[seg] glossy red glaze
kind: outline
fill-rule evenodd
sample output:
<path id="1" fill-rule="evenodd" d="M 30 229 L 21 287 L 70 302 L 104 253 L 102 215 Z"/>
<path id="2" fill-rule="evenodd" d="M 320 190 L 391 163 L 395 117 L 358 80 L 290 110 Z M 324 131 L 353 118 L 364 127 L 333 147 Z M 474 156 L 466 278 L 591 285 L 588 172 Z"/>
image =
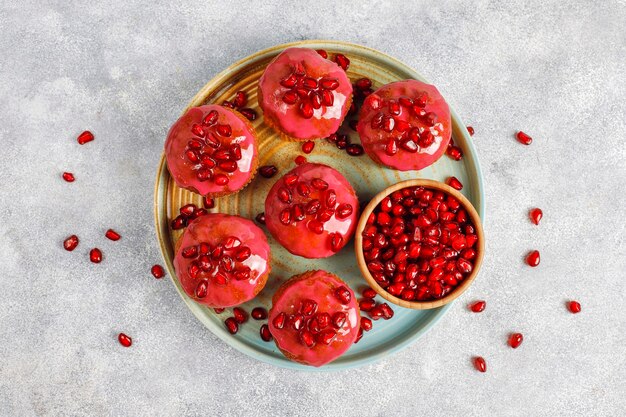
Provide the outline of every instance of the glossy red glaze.
<path id="1" fill-rule="evenodd" d="M 339 277 L 324 271 L 310 271 L 293 277 L 284 283 L 275 293 L 268 321 L 270 330 L 279 349 L 290 359 L 303 364 L 319 367 L 332 361 L 343 354 L 356 340 L 360 326 L 360 313 L 354 293 Z M 349 291 L 350 302 L 345 303 L 337 297 L 337 292 Z"/>
<path id="2" fill-rule="evenodd" d="M 419 170 L 432 164 L 443 155 L 447 148 L 451 135 L 451 118 L 448 105 L 435 87 L 415 80 L 406 80 L 388 84 L 380 88 L 366 98 L 361 108 L 357 128 L 365 151 L 374 161 L 386 166 L 403 171 L 412 170 Z"/>
<path id="3" fill-rule="evenodd" d="M 265 219 L 268 230 L 277 241 L 291 253 L 308 258 L 321 258 L 333 255 L 347 243 L 354 232 L 358 218 L 359 204 L 355 191 L 347 180 L 336 170 L 323 164 L 305 163 L 294 168 L 276 182 L 268 194 L 265 203 Z"/>
<path id="4" fill-rule="evenodd" d="M 219 105 L 206 105 L 192 108 L 174 123 L 169 132 L 165 145 L 168 168 L 173 178 L 179 186 L 204 195 L 217 196 L 229 194 L 241 190 L 252 178 L 256 172 L 257 158 L 257 147 L 254 129 L 241 115 L 236 112 Z"/>
<path id="5" fill-rule="evenodd" d="M 251 221 L 237 216 L 211 213 L 200 217 L 190 223 L 177 245 L 177 250 L 174 262 L 177 278 L 187 295 L 199 303 L 212 307 L 227 307 L 239 305 L 255 297 L 265 285 L 270 269 L 270 249 L 263 231 Z"/>
<path id="6" fill-rule="evenodd" d="M 303 140 L 325 137 L 337 131 L 349 108 L 352 95 L 352 86 L 344 71 L 335 63 L 322 57 L 314 50 L 303 48 L 288 48 L 276 57 L 267 67 L 259 81 L 258 99 L 266 121 L 288 136 Z"/>

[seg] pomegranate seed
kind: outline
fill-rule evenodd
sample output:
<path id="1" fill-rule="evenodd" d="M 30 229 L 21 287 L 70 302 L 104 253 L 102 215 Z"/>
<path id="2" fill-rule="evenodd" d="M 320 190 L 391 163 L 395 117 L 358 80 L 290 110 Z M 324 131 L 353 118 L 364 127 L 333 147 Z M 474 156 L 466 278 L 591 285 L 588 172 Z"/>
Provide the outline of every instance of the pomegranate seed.
<path id="1" fill-rule="evenodd" d="M 272 336 L 268 325 L 267 324 L 263 324 L 260 328 L 260 336 L 263 341 L 268 342 L 272 340 Z"/>
<path id="2" fill-rule="evenodd" d="M 223 174 L 216 174 L 213 178 L 215 184 L 223 186 L 229 183 L 229 177 Z"/>
<path id="3" fill-rule="evenodd" d="M 317 49 L 319 50 L 316 50 L 317 53 L 325 59 L 329 58 L 328 57 L 328 55 L 326 51 L 322 49 Z"/>
<path id="4" fill-rule="evenodd" d="M 233 307 L 233 315 L 235 319 L 238 324 L 242 324 L 246 322 L 248 319 L 248 315 L 246 311 L 239 307 L 235 307 L 234 309 Z"/>
<path id="5" fill-rule="evenodd" d="M 251 316 L 256 320 L 262 320 L 266 319 L 268 314 L 266 309 L 262 307 L 254 307 L 251 313 Z"/>
<path id="6" fill-rule="evenodd" d="M 568 304 L 568 309 L 569 309 L 571 313 L 576 314 L 580 312 L 581 312 L 581 304 L 577 301 L 570 301 Z"/>
<path id="7" fill-rule="evenodd" d="M 259 223 L 264 225 L 266 224 L 265 213 L 263 212 L 260 213 L 256 215 L 255 220 Z"/>
<path id="8" fill-rule="evenodd" d="M 542 219 L 543 213 L 541 209 L 537 208 L 534 208 L 529 211 L 529 216 L 533 224 L 538 225 L 541 219 Z"/>
<path id="9" fill-rule="evenodd" d="M 216 314 L 220 314 L 224 312 L 225 310 L 225 308 L 215 308 L 213 309 Z"/>
<path id="10" fill-rule="evenodd" d="M 274 318 L 272 322 L 273 326 L 277 328 L 278 329 L 283 329 L 286 319 L 287 318 L 285 313 L 283 312 L 281 312 Z"/>
<path id="11" fill-rule="evenodd" d="M 350 303 L 351 299 L 351 295 L 349 290 L 344 286 L 341 286 L 335 290 L 335 295 L 339 300 L 342 304 L 346 304 Z"/>
<path id="12" fill-rule="evenodd" d="M 232 101 L 233 105 L 238 108 L 242 108 L 246 105 L 248 100 L 247 95 L 244 91 L 238 91 L 235 96 L 235 97 Z"/>
<path id="13" fill-rule="evenodd" d="M 371 319 L 370 319 L 366 317 L 361 317 L 361 329 L 365 330 L 363 331 L 368 331 L 372 329 L 373 325 Z"/>
<path id="14" fill-rule="evenodd" d="M 300 341 L 306 346 L 310 348 L 311 348 L 316 345 L 315 344 L 315 340 L 313 335 L 311 332 L 307 330 L 303 330 L 300 334 Z"/>
<path id="15" fill-rule="evenodd" d="M 532 138 L 528 135 L 521 131 L 519 131 L 516 135 L 517 141 L 525 145 L 530 145 L 532 142 Z"/>
<path id="16" fill-rule="evenodd" d="M 101 250 L 97 248 L 92 248 L 89 255 L 92 263 L 100 263 L 102 260 L 102 254 Z"/>
<path id="17" fill-rule="evenodd" d="M 306 102 L 302 102 L 299 107 L 300 113 L 305 119 L 309 119 L 313 117 L 314 111 L 314 109 L 310 103 Z"/>
<path id="18" fill-rule="evenodd" d="M 466 128 L 467 130 L 471 137 L 472 136 L 473 136 L 475 132 L 474 133 L 474 128 L 471 126 L 467 126 Z"/>
<path id="19" fill-rule="evenodd" d="M 446 152 L 448 156 L 457 161 L 461 160 L 462 158 L 462 152 L 460 148 L 456 146 L 449 146 Z"/>
<path id="20" fill-rule="evenodd" d="M 533 250 L 528 254 L 526 258 L 526 262 L 529 266 L 534 267 L 538 266 L 540 263 L 540 255 L 539 251 L 535 250 Z"/>
<path id="21" fill-rule="evenodd" d="M 215 207 L 215 203 L 214 199 L 207 196 L 204 196 L 203 199 L 203 204 L 204 208 L 209 209 L 211 209 Z"/>
<path id="22" fill-rule="evenodd" d="M 358 331 L 357 338 L 355 340 L 354 344 L 356 344 L 360 341 L 363 336 L 363 329 L 361 328 L 360 327 Z"/>
<path id="23" fill-rule="evenodd" d="M 362 292 L 363 297 L 372 299 L 376 297 L 377 294 L 376 291 L 371 288 L 365 288 Z"/>
<path id="24" fill-rule="evenodd" d="M 307 162 L 307 160 L 304 156 L 300 155 L 296 157 L 295 160 L 296 165 L 301 165 Z"/>
<path id="25" fill-rule="evenodd" d="M 347 71 L 349 67 L 350 63 L 350 61 L 345 55 L 341 54 L 336 54 L 335 57 L 335 62 L 345 71 Z"/>
<path id="26" fill-rule="evenodd" d="M 86 143 L 90 142 L 94 140 L 94 135 L 89 131 L 84 131 L 78 136 L 77 140 L 80 145 L 84 145 Z"/>
<path id="27" fill-rule="evenodd" d="M 132 344 L 132 338 L 127 335 L 123 333 L 119 333 L 118 338 L 119 343 L 123 346 L 126 347 L 130 347 Z"/>
<path id="28" fill-rule="evenodd" d="M 485 358 L 478 356 L 480 357 L 475 357 L 473 361 L 475 369 L 481 372 L 486 372 L 486 363 L 484 359 Z"/>
<path id="29" fill-rule="evenodd" d="M 222 106 L 227 108 L 234 109 L 235 107 L 233 103 L 227 100 L 226 100 L 222 102 Z"/>
<path id="30" fill-rule="evenodd" d="M 338 252 L 343 246 L 343 237 L 340 233 L 336 232 L 330 234 L 330 242 L 331 250 L 334 252 Z"/>
<path id="31" fill-rule="evenodd" d="M 363 298 L 359 303 L 359 307 L 361 311 L 369 312 L 367 311 L 369 311 L 376 306 L 376 302 L 371 298 Z"/>
<path id="32" fill-rule="evenodd" d="M 472 312 L 477 313 L 483 312 L 486 306 L 486 302 L 481 300 L 470 305 L 470 308 Z"/>
<path id="33" fill-rule="evenodd" d="M 162 266 L 158 265 L 154 265 L 151 269 L 151 272 L 154 277 L 158 279 L 163 278 L 163 277 L 165 274 L 164 268 Z"/>
<path id="34" fill-rule="evenodd" d="M 366 90 L 372 87 L 372 81 L 368 78 L 360 78 L 355 82 L 355 86 L 359 89 L 362 90 Z"/>
<path id="35" fill-rule="evenodd" d="M 265 166 L 261 166 L 258 170 L 259 174 L 265 178 L 272 178 L 278 171 L 277 167 L 273 165 L 266 165 Z"/>
<path id="36" fill-rule="evenodd" d="M 70 235 L 63 243 L 64 249 L 68 251 L 72 251 L 78 246 L 79 242 L 79 238 L 75 235 Z"/>
<path id="37" fill-rule="evenodd" d="M 239 329 L 239 325 L 234 317 L 229 317 L 224 322 L 227 329 L 231 334 L 235 334 L 237 333 Z"/>
<path id="38" fill-rule="evenodd" d="M 453 188 L 457 190 L 461 190 L 463 189 L 463 185 L 456 177 L 452 176 L 447 179 L 446 183 Z"/>
<path id="39" fill-rule="evenodd" d="M 67 182 L 73 182 L 75 181 L 75 177 L 73 173 L 68 172 L 64 172 L 62 175 L 62 178 Z"/>
<path id="40" fill-rule="evenodd" d="M 302 144 L 302 150 L 305 154 L 309 154 L 313 151 L 315 144 L 313 141 L 307 141 Z"/>
<path id="41" fill-rule="evenodd" d="M 346 152 L 351 156 L 359 156 L 363 154 L 364 152 L 362 145 L 358 144 L 351 144 L 346 147 Z"/>
<path id="42" fill-rule="evenodd" d="M 116 232 L 112 229 L 108 229 L 105 234 L 105 237 L 113 241 L 117 241 L 121 238 L 120 234 Z"/>
<path id="43" fill-rule="evenodd" d="M 523 335 L 520 333 L 514 333 L 509 336 L 508 344 L 514 349 L 515 349 L 520 346 L 523 341 Z"/>
<path id="44" fill-rule="evenodd" d="M 238 111 L 247 119 L 251 121 L 252 121 L 256 120 L 258 116 L 256 111 L 254 109 L 250 108 L 243 108 Z"/>

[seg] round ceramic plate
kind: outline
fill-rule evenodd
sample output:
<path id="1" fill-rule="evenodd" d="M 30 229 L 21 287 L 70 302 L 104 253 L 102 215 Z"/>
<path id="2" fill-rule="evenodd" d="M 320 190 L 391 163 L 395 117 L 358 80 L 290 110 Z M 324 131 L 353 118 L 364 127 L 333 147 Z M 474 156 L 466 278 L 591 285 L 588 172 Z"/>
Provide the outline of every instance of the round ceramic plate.
<path id="1" fill-rule="evenodd" d="M 320 368 L 309 367 L 287 360 L 272 342 L 263 342 L 259 336 L 259 328 L 262 323 L 251 319 L 242 326 L 236 335 L 229 335 L 222 322 L 231 315 L 231 308 L 219 314 L 191 300 L 182 290 L 175 276 L 173 261 L 175 243 L 183 231 L 172 231 L 169 225 L 182 205 L 192 203 L 202 207 L 201 196 L 178 187 L 171 178 L 164 157 L 159 164 L 155 190 L 154 210 L 158 238 L 169 274 L 181 297 L 196 317 L 217 336 L 238 350 L 259 360 L 284 367 L 305 370 L 339 370 L 374 362 L 388 356 L 415 341 L 445 314 L 450 305 L 430 310 L 411 310 L 393 306 L 395 314 L 391 321 L 377 320 L 372 330 L 364 334 L 362 339 L 337 360 Z M 342 53 L 350 59 L 349 76 L 353 81 L 362 77 L 371 78 L 375 88 L 394 81 L 406 79 L 426 80 L 417 72 L 395 59 L 375 50 L 354 44 L 332 41 L 303 41 L 273 47 L 259 52 L 234 64 L 209 81 L 191 101 L 186 108 L 231 100 L 239 89 L 248 93 L 249 105 L 260 115 L 253 124 L 257 131 L 260 158 L 259 165 L 274 164 L 280 171 L 272 180 L 257 176 L 241 193 L 217 199 L 213 211 L 239 215 L 251 219 L 264 210 L 264 200 L 271 186 L 284 173 L 295 166 L 294 157 L 301 154 L 300 143 L 283 141 L 264 121 L 257 103 L 257 82 L 267 64 L 285 48 L 293 46 L 327 50 L 330 54 Z M 428 178 L 442 181 L 454 174 L 464 185 L 463 192 L 484 219 L 484 200 L 482 178 L 477 157 L 467 131 L 455 111 L 451 109 L 454 142 L 462 149 L 464 156 L 461 161 L 455 161 L 444 155 L 433 165 L 420 171 L 403 172 L 387 169 L 377 165 L 366 155 L 352 157 L 325 140 L 317 140 L 312 154 L 306 156 L 309 161 L 327 164 L 339 170 L 355 188 L 361 202 L 367 202 L 380 191 L 393 183 L 414 178 Z M 366 284 L 357 266 L 352 242 L 348 243 L 340 253 L 327 259 L 311 260 L 291 255 L 268 234 L 272 252 L 272 274 L 265 289 L 253 300 L 241 306 L 249 312 L 255 305 L 270 308 L 273 293 L 289 276 L 313 269 L 323 269 L 339 275 L 358 293 Z M 349 133 L 353 143 L 359 143 L 358 134 L 349 129 L 346 122 L 339 132 Z"/>

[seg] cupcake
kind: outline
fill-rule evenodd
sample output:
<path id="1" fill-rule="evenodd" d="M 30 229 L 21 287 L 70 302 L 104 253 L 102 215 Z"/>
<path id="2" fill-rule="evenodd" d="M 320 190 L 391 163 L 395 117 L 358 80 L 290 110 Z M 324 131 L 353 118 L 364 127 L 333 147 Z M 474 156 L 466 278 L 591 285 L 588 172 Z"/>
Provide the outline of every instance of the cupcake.
<path id="1" fill-rule="evenodd" d="M 237 192 L 246 186 L 255 176 L 258 159 L 255 130 L 244 117 L 232 110 L 218 105 L 205 105 L 189 109 L 171 128 L 165 144 L 165 152 L 169 171 L 178 186 L 206 196 L 217 197 Z"/>
<path id="2" fill-rule="evenodd" d="M 318 367 L 333 361 L 353 345 L 359 332 L 360 314 L 355 294 L 340 278 L 326 271 L 310 271 L 294 276 L 284 283 L 274 294 L 272 307 L 269 313 L 268 323 L 272 335 L 277 346 L 285 356 L 291 360 L 307 365 Z"/>
<path id="3" fill-rule="evenodd" d="M 308 258 L 323 258 L 336 254 L 349 240 L 354 232 L 358 218 L 359 204 L 355 191 L 343 175 L 329 166 L 313 163 L 304 163 L 291 170 L 276 182 L 270 190 L 265 201 L 265 219 L 267 228 L 273 237 L 291 253 Z"/>
<path id="4" fill-rule="evenodd" d="M 303 48 L 288 48 L 269 63 L 259 81 L 258 95 L 259 105 L 263 111 L 265 122 L 281 133 L 284 139 L 297 140 L 307 140 L 327 137 L 339 128 L 350 107 L 352 98 L 352 85 L 344 70 L 335 63 L 322 57 L 314 50 Z"/>
<path id="5" fill-rule="evenodd" d="M 405 80 L 384 85 L 366 98 L 361 108 L 357 128 L 363 146 L 367 154 L 376 162 L 391 168 L 403 171 L 412 170 L 419 170 L 431 165 L 441 157 L 447 148 L 451 135 L 451 117 L 447 103 L 434 86 L 414 80 Z"/>
<path id="6" fill-rule="evenodd" d="M 209 213 L 194 220 L 187 228 L 178 242 L 174 263 L 177 278 L 186 294 L 197 302 L 206 306 L 222 308 L 239 305 L 255 297 L 265 286 L 270 270 L 270 248 L 262 230 L 251 221 L 238 216 Z"/>

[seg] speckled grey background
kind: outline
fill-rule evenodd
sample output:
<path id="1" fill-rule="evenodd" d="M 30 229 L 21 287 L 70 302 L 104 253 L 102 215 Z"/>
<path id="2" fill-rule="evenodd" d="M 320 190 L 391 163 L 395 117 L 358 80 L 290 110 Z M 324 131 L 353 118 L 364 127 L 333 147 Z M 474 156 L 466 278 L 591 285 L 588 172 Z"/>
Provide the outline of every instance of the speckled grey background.
<path id="1" fill-rule="evenodd" d="M 281 2 L 179 1 L 28 2 L 5 0 L 0 7 L 0 179 L 0 416 L 234 416 L 410 416 L 443 415 L 484 416 L 623 415 L 626 408 L 626 282 L 625 193 L 626 6 L 624 1 L 389 2 L 343 1 Z M 309 373 L 286 371 L 248 358 L 219 341 L 191 315 L 168 280 L 153 280 L 148 268 L 161 260 L 152 220 L 153 180 L 166 130 L 204 82 L 233 62 L 270 45 L 307 38 L 325 38 L 352 41 L 381 50 L 408 63 L 436 84 L 468 124 L 476 127 L 475 142 L 484 171 L 487 202 L 488 257 L 480 278 L 431 332 L 408 349 L 375 365 L 338 373 Z M 533 271 L 522 263 L 524 253 L 532 247 L 542 250 L 542 265 Z M 546 217 L 539 228 L 526 221 L 527 209 L 542 206 Z M 60 241 L 73 232 L 83 239 L 75 253 L 64 252 Z M 466 311 L 467 301 L 485 297 L 489 308 L 479 316 Z M 515 351 L 505 345 L 510 331 L 523 331 L 526 342 Z M 478 353 L 488 360 L 489 371 L 484 375 L 474 371 L 469 358 Z M 106 252 L 102 265 L 89 264 L 87 250 L 97 244 Z M 87 127 L 96 134 L 96 142 L 78 147 L 74 137 Z M 515 129 L 524 129 L 536 139 L 528 148 L 513 140 Z M 122 330 L 134 337 L 132 349 L 122 349 L 114 337 Z M 567 312 L 564 303 L 572 297 L 580 300 L 584 311 L 576 316 Z M 124 240 L 114 243 L 102 239 L 109 226 L 121 231 Z M 63 170 L 75 171 L 77 182 L 68 185 L 58 178 Z"/>

